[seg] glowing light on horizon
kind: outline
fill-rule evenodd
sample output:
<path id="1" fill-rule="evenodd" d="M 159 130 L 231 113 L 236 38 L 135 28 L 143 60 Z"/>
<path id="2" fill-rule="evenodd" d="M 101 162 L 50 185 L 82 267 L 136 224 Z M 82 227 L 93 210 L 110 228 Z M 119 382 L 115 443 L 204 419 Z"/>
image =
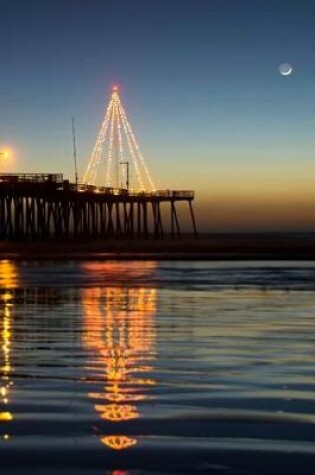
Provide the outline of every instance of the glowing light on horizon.
<path id="1" fill-rule="evenodd" d="M 0 172 L 4 172 L 7 164 L 11 164 L 13 162 L 15 154 L 14 153 L 12 148 L 10 147 L 0 147 Z"/>
<path id="2" fill-rule="evenodd" d="M 112 89 L 112 94 L 104 118 L 85 172 L 83 178 L 83 184 L 105 186 L 115 188 L 123 187 L 124 178 L 127 186 L 126 171 L 120 166 L 127 162 L 132 164 L 135 172 L 135 182 L 132 188 L 147 191 L 153 191 L 156 189 L 143 156 L 140 151 L 139 146 L 127 117 L 124 107 L 122 106 L 118 92 L 118 86 L 114 85 Z M 105 173 L 99 173 L 103 166 Z"/>

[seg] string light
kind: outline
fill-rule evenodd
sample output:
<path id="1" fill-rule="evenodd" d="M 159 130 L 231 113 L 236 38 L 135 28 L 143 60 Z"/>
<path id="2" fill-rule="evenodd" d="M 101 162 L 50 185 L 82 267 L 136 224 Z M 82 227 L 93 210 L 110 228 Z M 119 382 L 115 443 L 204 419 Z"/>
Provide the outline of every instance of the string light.
<path id="1" fill-rule="evenodd" d="M 100 161 L 100 157 L 107 132 L 111 114 L 112 112 L 112 103 L 113 101 L 112 98 L 107 108 L 105 116 L 94 147 L 88 163 L 88 165 L 83 177 L 83 183 L 88 184 L 94 184 L 95 180 L 95 170 L 97 165 Z"/>
<path id="2" fill-rule="evenodd" d="M 104 119 L 99 132 L 83 178 L 83 183 L 89 185 L 103 185 L 104 181 L 107 187 L 121 188 L 127 180 L 126 173 L 126 169 L 119 166 L 128 161 L 128 155 L 134 170 L 134 177 L 133 189 L 140 191 L 151 191 L 155 190 L 155 186 L 151 177 L 146 163 L 132 129 L 125 110 L 121 103 L 118 91 L 118 87 L 114 85 Z"/>
<path id="3" fill-rule="evenodd" d="M 133 133 L 129 122 L 127 118 L 126 113 L 124 109 L 120 103 L 119 102 L 120 111 L 124 121 L 126 125 L 127 130 L 131 138 L 132 144 L 133 147 L 135 151 L 135 155 L 139 160 L 141 163 L 147 179 L 150 185 L 151 189 L 152 190 L 156 189 L 151 178 L 147 167 L 144 159 L 141 153 L 137 142 Z"/>
<path id="4" fill-rule="evenodd" d="M 114 135 L 114 126 L 116 114 L 115 113 L 114 97 L 113 96 L 112 103 L 112 108 L 110 129 L 109 138 L 108 159 L 108 163 L 106 177 L 106 185 L 110 187 L 112 184 L 111 180 L 112 176 L 111 164 L 112 162 L 112 154 Z"/>
<path id="5" fill-rule="evenodd" d="M 136 157 L 135 153 L 134 152 L 128 131 L 125 120 L 124 121 L 124 116 L 121 116 L 124 130 L 126 137 L 128 145 L 131 155 L 135 169 L 140 189 L 140 190 L 144 190 L 145 188 L 141 175 Z"/>
<path id="6" fill-rule="evenodd" d="M 119 155 L 120 163 L 124 162 L 124 155 L 123 144 L 121 128 L 121 121 L 120 117 L 119 110 L 117 110 L 117 127 L 118 137 L 119 151 Z M 127 178 L 129 177 L 125 176 L 123 182 L 123 183 L 127 183 Z M 119 186 L 122 186 L 122 182 L 121 185 Z"/>

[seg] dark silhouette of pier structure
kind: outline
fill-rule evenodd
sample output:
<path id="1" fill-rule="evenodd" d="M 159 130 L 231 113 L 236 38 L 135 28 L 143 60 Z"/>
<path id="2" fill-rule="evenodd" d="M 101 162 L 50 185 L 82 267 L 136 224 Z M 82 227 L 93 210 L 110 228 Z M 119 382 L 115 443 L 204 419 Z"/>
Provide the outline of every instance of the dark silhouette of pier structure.
<path id="1" fill-rule="evenodd" d="M 197 236 L 197 231 L 192 203 L 194 198 L 194 191 L 172 191 L 168 190 L 135 192 L 122 188 L 99 187 L 86 184 L 73 184 L 63 178 L 63 174 L 0 174 L 0 240 L 56 240 L 89 238 L 112 239 L 122 238 L 133 239 L 150 238 L 161 239 L 167 232 L 173 239 L 181 236 L 181 227 L 177 206 L 181 201 L 188 205 L 192 228 L 192 232 Z"/>

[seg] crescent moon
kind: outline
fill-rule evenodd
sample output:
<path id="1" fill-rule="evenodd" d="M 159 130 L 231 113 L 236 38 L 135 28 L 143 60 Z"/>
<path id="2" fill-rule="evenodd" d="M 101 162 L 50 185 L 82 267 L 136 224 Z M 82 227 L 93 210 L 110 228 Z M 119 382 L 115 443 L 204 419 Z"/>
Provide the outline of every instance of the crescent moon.
<path id="1" fill-rule="evenodd" d="M 287 76 L 291 74 L 293 70 L 293 67 L 289 64 L 282 64 L 281 66 L 280 64 L 279 70 L 280 74 L 284 76 Z"/>

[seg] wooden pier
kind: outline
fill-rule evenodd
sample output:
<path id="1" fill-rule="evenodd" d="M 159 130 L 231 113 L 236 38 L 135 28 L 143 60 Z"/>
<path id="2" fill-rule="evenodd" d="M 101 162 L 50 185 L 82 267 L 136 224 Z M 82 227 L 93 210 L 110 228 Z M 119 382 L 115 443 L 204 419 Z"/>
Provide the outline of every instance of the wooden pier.
<path id="1" fill-rule="evenodd" d="M 180 202 L 186 202 L 188 206 L 193 233 L 197 236 L 197 231 L 192 203 L 194 198 L 194 191 L 175 191 L 165 190 L 150 192 L 137 192 L 130 190 L 99 187 L 87 185 L 74 185 L 63 179 L 63 174 L 0 174 L 0 240 L 39 240 L 97 238 L 106 239 L 127 238 L 131 239 L 152 237 L 161 240 L 167 231 L 174 238 L 180 237 L 181 229 L 179 217 L 176 206 Z"/>

